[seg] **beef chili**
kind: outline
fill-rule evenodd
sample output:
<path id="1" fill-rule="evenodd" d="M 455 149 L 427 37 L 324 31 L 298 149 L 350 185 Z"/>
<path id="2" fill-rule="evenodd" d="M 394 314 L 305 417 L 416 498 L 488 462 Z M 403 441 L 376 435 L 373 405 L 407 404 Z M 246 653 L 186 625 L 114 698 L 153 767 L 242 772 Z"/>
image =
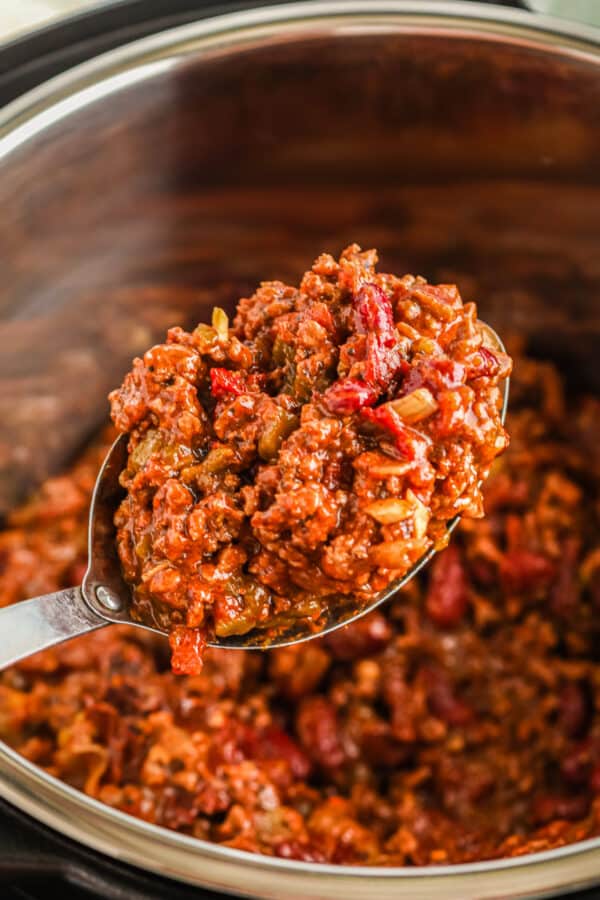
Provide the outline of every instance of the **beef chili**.
<path id="1" fill-rule="evenodd" d="M 116 515 L 119 553 L 125 578 L 133 589 L 133 617 L 169 630 L 175 672 L 198 675 L 207 636 L 243 635 L 257 626 L 274 632 L 292 619 L 307 619 L 317 632 L 325 611 L 344 603 L 359 606 L 409 571 L 431 546 L 445 543 L 447 522 L 456 515 L 482 516 L 481 482 L 508 441 L 500 416 L 500 385 L 511 370 L 510 357 L 485 343 L 474 303 L 463 303 L 455 285 L 429 285 L 424 279 L 376 272 L 377 252 L 350 245 L 337 261 L 327 253 L 320 256 L 297 287 L 265 281 L 252 297 L 240 300 L 232 328 L 223 309 L 214 309 L 212 325 L 200 324 L 191 334 L 178 327 L 169 330 L 166 342 L 147 351 L 111 396 L 112 418 L 118 430 L 129 435 L 128 462 L 120 480 L 127 493 Z"/>
<path id="2" fill-rule="evenodd" d="M 449 546 L 384 609 L 322 639 L 266 653 L 208 649 L 202 674 L 178 677 L 170 670 L 165 638 L 134 628 L 114 625 L 39 654 L 0 674 L 0 736 L 26 758 L 98 800 L 151 822 L 230 847 L 292 859 L 368 865 L 414 865 L 466 862 L 544 850 L 600 834 L 600 422 L 600 399 L 565 395 L 558 371 L 549 363 L 531 361 L 512 347 L 516 360 L 508 423 L 512 442 L 485 485 L 485 519 L 463 519 Z M 49 480 L 29 502 L 13 512 L 0 539 L 0 601 L 3 605 L 79 582 L 85 566 L 87 509 L 95 476 L 114 434 L 106 432 L 67 473 Z"/>

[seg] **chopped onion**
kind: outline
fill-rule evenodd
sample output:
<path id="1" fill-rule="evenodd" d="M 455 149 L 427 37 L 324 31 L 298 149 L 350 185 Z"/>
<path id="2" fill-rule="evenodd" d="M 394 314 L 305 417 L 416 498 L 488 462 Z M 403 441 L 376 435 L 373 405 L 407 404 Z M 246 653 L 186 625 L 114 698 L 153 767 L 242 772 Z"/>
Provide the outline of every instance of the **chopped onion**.
<path id="1" fill-rule="evenodd" d="M 429 523 L 430 518 L 430 514 L 428 509 L 410 489 L 406 493 L 407 498 L 412 504 L 414 537 L 420 540 L 425 537 Z"/>
<path id="2" fill-rule="evenodd" d="M 410 462 L 396 461 L 390 458 L 388 461 L 377 462 L 370 466 L 369 471 L 369 475 L 378 478 L 386 478 L 394 476 L 400 476 L 405 474 L 410 470 L 411 466 Z"/>
<path id="3" fill-rule="evenodd" d="M 372 501 L 364 507 L 365 511 L 377 521 L 383 524 L 389 524 L 404 520 L 408 518 L 413 514 L 414 506 L 407 501 L 395 498 L 391 498 Z"/>
<path id="4" fill-rule="evenodd" d="M 431 393 L 427 388 L 418 388 L 405 396 L 388 402 L 386 405 L 390 407 L 408 424 L 413 424 L 426 418 L 432 414 L 438 409 L 438 405 L 435 399 Z"/>
<path id="5" fill-rule="evenodd" d="M 223 309 L 219 307 L 214 307 L 212 315 L 212 325 L 221 341 L 227 341 L 229 336 L 229 320 L 227 315 Z"/>

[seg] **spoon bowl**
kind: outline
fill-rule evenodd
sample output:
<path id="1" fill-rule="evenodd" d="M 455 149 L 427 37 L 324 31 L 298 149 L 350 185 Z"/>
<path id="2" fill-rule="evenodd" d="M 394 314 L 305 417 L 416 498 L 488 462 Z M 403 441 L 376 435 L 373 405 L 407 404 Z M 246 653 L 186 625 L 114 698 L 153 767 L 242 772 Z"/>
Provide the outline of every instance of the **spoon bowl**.
<path id="1" fill-rule="evenodd" d="M 392 582 L 382 591 L 367 600 L 361 605 L 357 605 L 356 598 L 350 597 L 346 603 L 339 604 L 339 597 L 333 606 L 328 606 L 324 614 L 317 623 L 302 619 L 295 620 L 285 627 L 278 628 L 276 636 L 272 636 L 268 631 L 262 632 L 255 628 L 246 634 L 227 637 L 209 645 L 214 646 L 243 649 L 266 649 L 290 645 L 321 637 L 357 620 L 391 599 L 431 561 L 438 551 L 434 545 L 402 577 Z M 505 346 L 497 333 L 486 323 L 479 320 L 479 326 L 483 336 L 483 343 L 493 349 L 505 353 Z M 501 419 L 505 424 L 510 388 L 510 378 L 506 378 L 503 384 L 502 396 Z M 461 518 L 458 514 L 447 523 L 446 530 L 449 536 L 454 530 Z"/>
<path id="2" fill-rule="evenodd" d="M 0 643 L 0 670 L 24 658 L 72 637 L 87 633 L 110 624 L 129 624 L 162 634 L 168 633 L 156 625 L 134 619 L 131 610 L 131 589 L 123 579 L 115 541 L 114 513 L 124 494 L 119 482 L 119 475 L 126 466 L 128 435 L 120 435 L 113 444 L 99 472 L 90 504 L 88 543 L 88 567 L 81 586 L 65 589 L 18 603 L 0 610 L 0 634 L 7 636 Z M 437 550 L 432 546 L 402 578 L 396 580 L 361 605 L 352 597 L 345 604 L 336 599 L 316 623 L 306 618 L 299 618 L 277 628 L 275 635 L 272 629 L 253 629 L 246 634 L 212 638 L 206 643 L 211 647 L 238 649 L 269 649 L 306 641 L 329 633 L 360 618 L 389 600 L 408 582 L 431 561 Z M 480 322 L 484 343 L 494 349 L 504 352 L 504 345 L 494 330 L 487 323 Z M 509 378 L 504 381 L 501 418 L 504 424 L 508 404 Z M 447 532 L 452 533 L 461 517 L 456 516 L 447 523 Z"/>

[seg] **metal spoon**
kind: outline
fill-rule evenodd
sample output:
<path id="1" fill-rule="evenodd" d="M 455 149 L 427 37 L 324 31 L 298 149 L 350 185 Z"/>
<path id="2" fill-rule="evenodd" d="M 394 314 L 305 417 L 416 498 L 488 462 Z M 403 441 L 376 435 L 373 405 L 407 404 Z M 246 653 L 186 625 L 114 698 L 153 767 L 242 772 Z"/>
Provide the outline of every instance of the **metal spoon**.
<path id="1" fill-rule="evenodd" d="M 127 435 L 122 435 L 113 444 L 98 475 L 92 498 L 89 517 L 88 568 L 81 586 L 69 588 L 15 604 L 0 610 L 0 670 L 30 655 L 73 637 L 84 634 L 113 623 L 133 625 L 164 634 L 159 628 L 133 620 L 130 609 L 130 589 L 123 579 L 115 544 L 114 512 L 124 493 L 117 480 L 127 461 Z M 317 625 L 305 619 L 294 620 L 288 625 L 278 629 L 275 637 L 267 630 L 254 629 L 246 634 L 214 639 L 208 643 L 212 647 L 247 649 L 264 649 L 293 644 L 326 634 L 366 614 L 391 598 L 430 561 L 437 551 L 432 547 L 402 578 L 393 582 L 384 590 L 357 607 L 356 597 L 351 597 L 345 606 L 336 598 Z M 499 336 L 486 323 L 480 323 L 486 343 L 496 350 L 505 351 Z M 504 423 L 508 401 L 509 382 L 505 379 L 501 417 Z M 457 516 L 448 523 L 447 531 L 452 532 L 461 517 Z"/>

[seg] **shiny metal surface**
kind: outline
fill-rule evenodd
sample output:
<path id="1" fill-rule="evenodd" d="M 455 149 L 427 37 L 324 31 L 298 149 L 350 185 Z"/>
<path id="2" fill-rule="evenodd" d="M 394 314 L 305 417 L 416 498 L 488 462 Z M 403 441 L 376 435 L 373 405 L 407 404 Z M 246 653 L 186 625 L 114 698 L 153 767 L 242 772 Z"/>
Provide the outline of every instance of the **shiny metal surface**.
<path id="1" fill-rule="evenodd" d="M 123 492 L 117 480 L 127 460 L 127 438 L 121 435 L 112 446 L 99 472 L 90 505 L 88 543 L 88 568 L 81 587 L 73 587 L 34 598 L 0 609 L 0 670 L 14 664 L 35 653 L 65 641 L 113 623 L 148 627 L 132 620 L 129 614 L 129 589 L 121 577 L 120 566 L 115 546 L 114 511 Z"/>
<path id="2" fill-rule="evenodd" d="M 0 609 L 0 670 L 44 649 L 112 623 L 134 624 L 129 615 L 128 604 L 122 600 L 129 596 L 129 591 L 121 576 L 119 562 L 115 546 L 114 512 L 122 492 L 117 481 L 127 459 L 127 438 L 122 436 L 112 446 L 98 475 L 92 498 L 89 515 L 88 568 L 81 587 L 73 587 L 34 598 L 21 603 Z"/>
<path id="3" fill-rule="evenodd" d="M 600 54 L 597 33 L 579 26 L 474 4 L 366 0 L 362 2 L 302 3 L 199 22 L 122 48 L 67 73 L 12 104 L 0 116 L 0 251 L 5 264 L 0 292 L 0 381 L 8 387 L 0 396 L 0 499 L 7 509 L 31 479 L 60 467 L 106 416 L 105 396 L 133 356 L 175 320 L 202 320 L 211 304 L 230 305 L 261 277 L 296 278 L 310 258 L 324 248 L 338 250 L 351 238 L 380 247 L 386 267 L 456 281 L 503 337 L 511 328 L 532 338 L 534 349 L 560 360 L 572 383 L 600 387 L 600 272 L 597 265 Z M 600 841 L 594 840 L 517 859 L 421 870 L 335 867 L 252 856 L 168 832 L 105 807 L 53 779 L 0 744 L 0 790 L 7 799 L 52 827 L 114 857 L 180 880 L 246 896 L 273 898 L 389 898 L 475 900 L 548 896 L 600 881 Z M 76 340 L 89 351 L 75 356 L 68 349 Z M 52 444 L 52 433 L 61 433 L 61 447 Z"/>
<path id="4" fill-rule="evenodd" d="M 4 608 L 0 610 L 0 671 L 37 652 L 79 635 L 87 633 L 107 624 L 92 612 L 85 601 L 80 587 L 73 587 L 41 596 Z"/>

